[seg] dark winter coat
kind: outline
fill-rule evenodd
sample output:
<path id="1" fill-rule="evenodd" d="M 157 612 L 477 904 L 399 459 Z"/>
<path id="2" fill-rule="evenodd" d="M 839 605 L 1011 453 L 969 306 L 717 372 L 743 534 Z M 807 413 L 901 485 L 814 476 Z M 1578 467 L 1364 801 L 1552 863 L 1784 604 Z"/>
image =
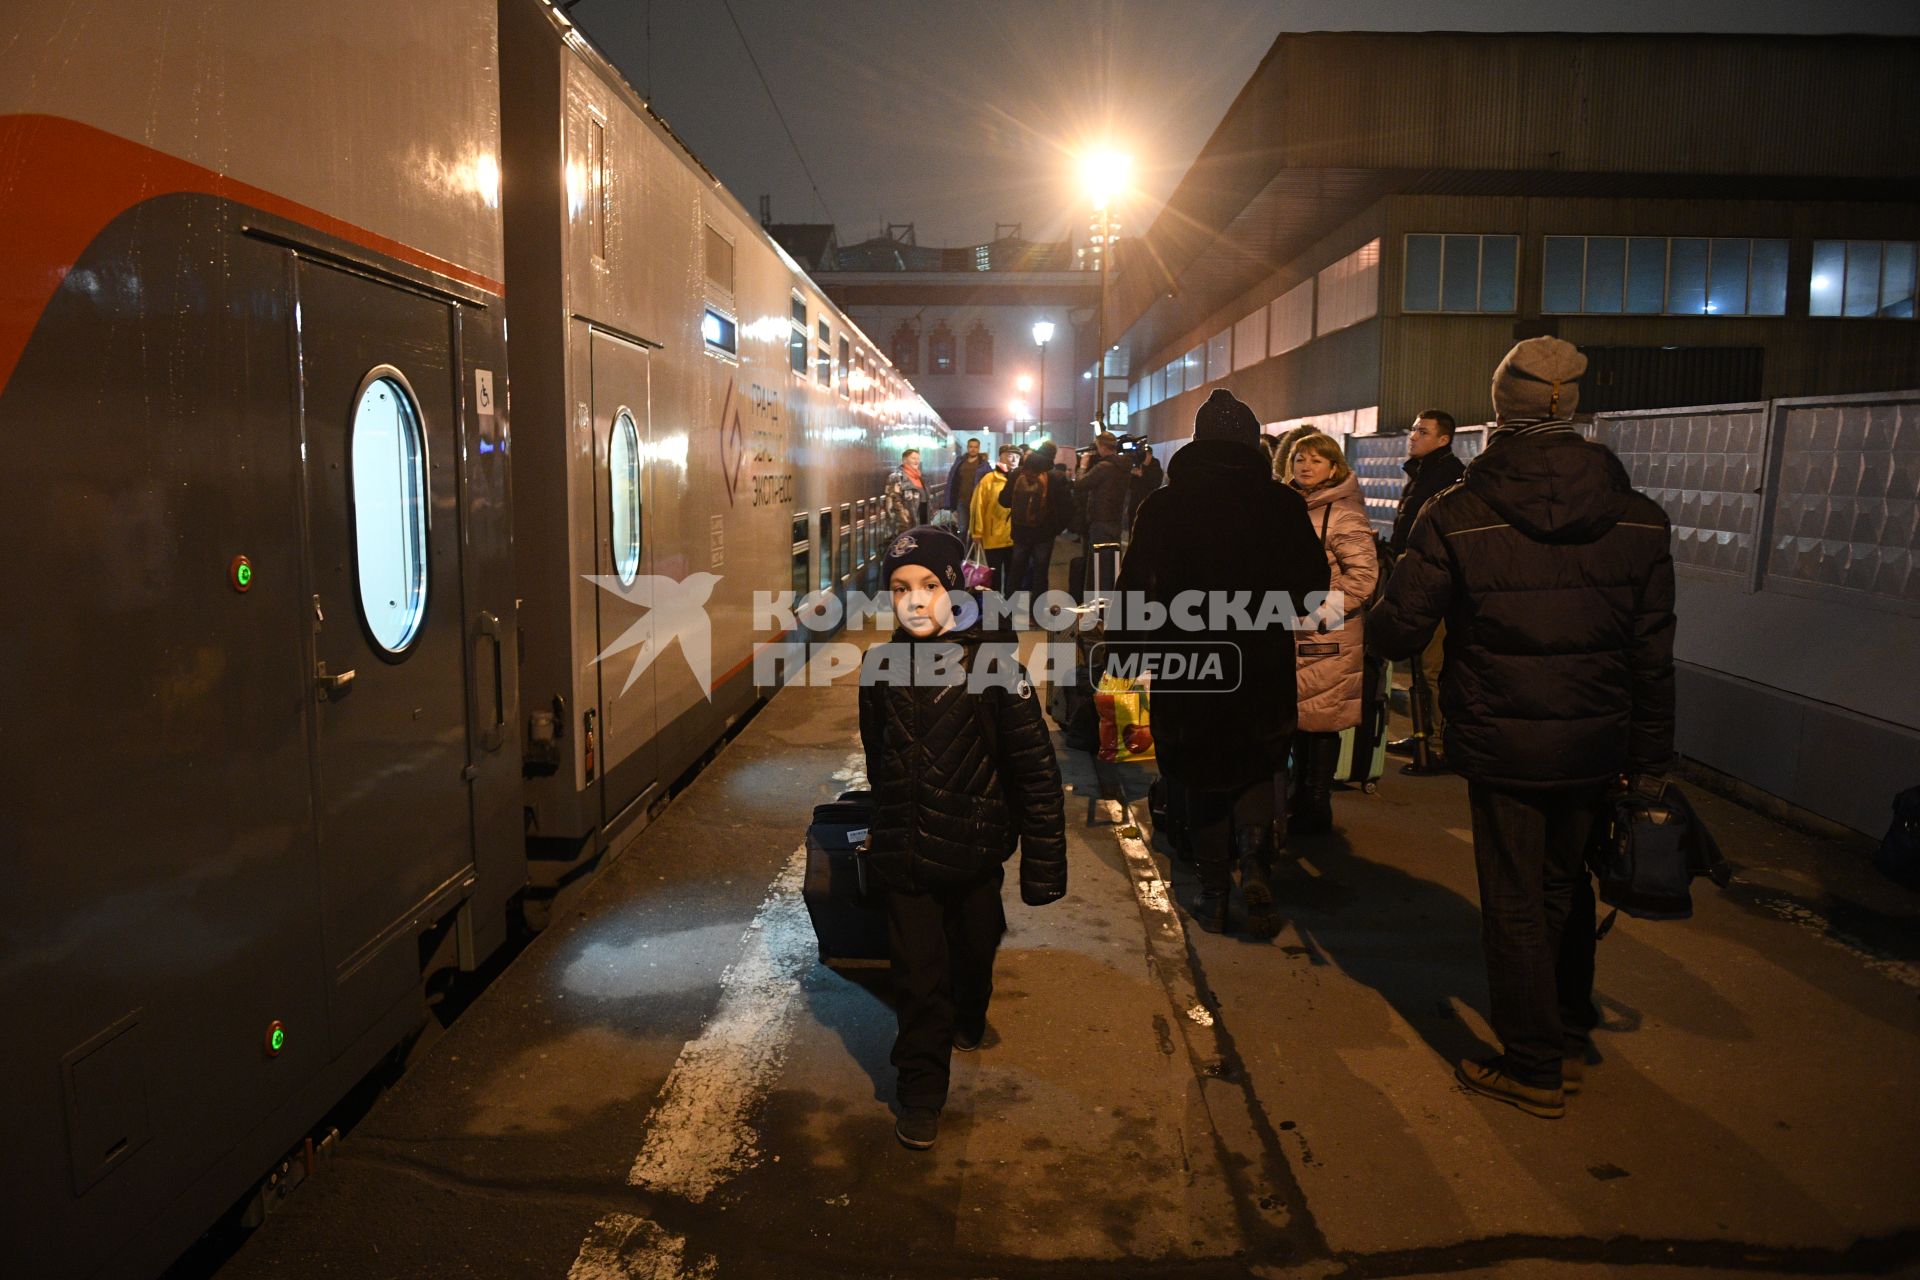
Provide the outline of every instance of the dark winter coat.
<path id="1" fill-rule="evenodd" d="M 1416 517 L 1429 500 L 1461 479 L 1465 475 L 1466 465 L 1453 453 L 1450 441 L 1447 446 L 1433 451 L 1418 459 L 1409 458 L 1402 466 L 1408 477 L 1404 485 L 1390 539 L 1390 546 L 1396 555 L 1405 551 Z"/>
<path id="2" fill-rule="evenodd" d="M 1171 457 L 1167 486 L 1148 495 L 1136 513 L 1131 542 L 1117 582 L 1118 590 L 1169 604 L 1181 591 L 1251 593 L 1253 614 L 1268 592 L 1286 593 L 1303 610 L 1310 594 L 1329 589 L 1329 566 L 1301 496 L 1273 479 L 1265 452 L 1248 442 L 1209 440 L 1185 444 Z M 1284 768 L 1297 707 L 1294 633 L 1281 624 L 1258 630 L 1184 631 L 1170 621 L 1155 633 L 1116 629 L 1115 640 L 1230 643 L 1240 649 L 1241 683 L 1235 692 L 1155 692 L 1150 713 L 1161 772 L 1191 787 L 1218 790 L 1240 789 Z"/>
<path id="3" fill-rule="evenodd" d="M 992 460 L 983 453 L 975 456 L 970 460 L 964 452 L 954 463 L 950 469 L 944 503 L 946 509 L 964 512 L 968 510 L 974 488 L 993 466 Z"/>
<path id="4" fill-rule="evenodd" d="M 1082 495 L 1089 526 L 1101 525 L 1118 526 L 1124 522 L 1129 485 L 1132 477 L 1116 458 L 1101 458 L 1094 463 L 1076 485 L 1076 496 Z"/>
<path id="5" fill-rule="evenodd" d="M 1030 680 L 1017 667 L 1016 638 L 1011 632 L 984 634 L 976 627 L 920 641 L 899 630 L 891 643 L 869 649 L 859 700 L 860 729 L 874 805 L 870 862 L 888 888 L 911 892 L 971 883 L 1007 859 L 1020 844 L 1022 900 L 1034 906 L 1062 897 L 1067 889 L 1062 782 L 1051 740 Z M 940 650 L 952 658 L 955 645 L 964 653 L 964 670 L 988 673 L 1009 662 L 1009 678 L 971 693 L 965 681 L 909 683 L 904 670 L 886 684 L 871 679 L 884 655 L 901 662 L 931 662 Z M 982 720 L 991 719 L 993 742 Z"/>
<path id="6" fill-rule="evenodd" d="M 1568 430 L 1536 430 L 1493 442 L 1466 470 L 1465 481 L 1432 500 L 1415 526 L 1407 552 L 1397 561 L 1384 600 L 1367 614 L 1368 646 L 1385 657 L 1408 658 L 1424 650 L 1439 622 L 1446 625 L 1440 695 L 1446 719 L 1448 764 L 1466 777 L 1501 786 L 1539 788 L 1603 782 L 1625 773 L 1665 769 L 1672 755 L 1674 708 L 1674 582 L 1668 518 L 1656 502 L 1632 489 L 1626 470 L 1612 452 Z"/>

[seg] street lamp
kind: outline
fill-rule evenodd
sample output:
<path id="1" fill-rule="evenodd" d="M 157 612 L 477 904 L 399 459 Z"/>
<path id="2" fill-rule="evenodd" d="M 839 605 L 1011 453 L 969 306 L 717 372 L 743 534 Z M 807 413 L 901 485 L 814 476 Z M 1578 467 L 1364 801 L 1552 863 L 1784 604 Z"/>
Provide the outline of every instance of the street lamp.
<path id="1" fill-rule="evenodd" d="M 1055 329 L 1053 322 L 1044 319 L 1034 322 L 1031 332 L 1034 340 L 1040 349 L 1039 406 L 1041 427 L 1044 431 L 1047 417 L 1047 405 L 1045 383 L 1047 348 Z"/>
<path id="2" fill-rule="evenodd" d="M 1099 267 L 1100 275 L 1096 327 L 1097 333 L 1095 387 L 1096 416 L 1104 431 L 1106 417 L 1105 392 L 1107 353 L 1105 307 L 1113 234 L 1112 203 L 1127 190 L 1132 164 L 1131 156 L 1103 148 L 1083 155 L 1081 164 L 1083 181 L 1088 197 L 1099 217 Z"/>

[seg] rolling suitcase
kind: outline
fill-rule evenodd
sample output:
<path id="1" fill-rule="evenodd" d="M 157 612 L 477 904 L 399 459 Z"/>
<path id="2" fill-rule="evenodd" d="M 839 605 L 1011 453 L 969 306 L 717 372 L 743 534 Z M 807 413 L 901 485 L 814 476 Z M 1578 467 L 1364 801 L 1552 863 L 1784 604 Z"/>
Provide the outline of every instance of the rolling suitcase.
<path id="1" fill-rule="evenodd" d="M 868 839 L 873 803 L 869 792 L 851 790 L 837 800 L 816 806 L 806 834 L 806 865 L 802 896 L 818 941 L 820 962 L 830 964 L 885 964 L 889 959 L 887 923 L 880 886 L 869 883 L 860 847 Z"/>
<path id="2" fill-rule="evenodd" d="M 1387 759 L 1386 747 L 1389 731 L 1388 697 L 1391 689 L 1391 663 L 1369 656 L 1365 660 L 1362 699 L 1362 718 L 1359 726 L 1341 731 L 1339 757 L 1335 772 L 1335 781 L 1360 786 L 1367 794 L 1376 791 L 1378 782 L 1384 773 Z"/>

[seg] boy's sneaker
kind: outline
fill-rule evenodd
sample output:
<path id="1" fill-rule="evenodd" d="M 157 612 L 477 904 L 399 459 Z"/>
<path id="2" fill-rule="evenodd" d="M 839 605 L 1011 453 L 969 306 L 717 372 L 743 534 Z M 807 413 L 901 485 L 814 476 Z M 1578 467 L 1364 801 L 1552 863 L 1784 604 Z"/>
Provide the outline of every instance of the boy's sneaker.
<path id="1" fill-rule="evenodd" d="M 1567 1096 L 1578 1094 L 1583 1087 L 1586 1062 L 1584 1054 L 1570 1054 L 1563 1059 L 1561 1073 L 1563 1094 Z"/>
<path id="2" fill-rule="evenodd" d="M 1217 934 L 1226 932 L 1229 922 L 1229 894 L 1227 890 L 1208 889 L 1201 892 L 1194 904 L 1193 915 L 1196 922 L 1204 931 Z"/>
<path id="3" fill-rule="evenodd" d="M 931 1148 L 937 1140 L 940 1112 L 933 1107 L 902 1107 L 896 1126 L 896 1136 L 902 1145 L 915 1150 L 923 1150 Z"/>
<path id="4" fill-rule="evenodd" d="M 972 1052 L 981 1048 L 985 1033 L 984 1023 L 976 1026 L 964 1022 L 956 1025 L 953 1035 L 952 1042 L 954 1049 L 963 1052 Z"/>
<path id="5" fill-rule="evenodd" d="M 1456 1068 L 1456 1078 L 1474 1092 L 1509 1104 L 1539 1118 L 1558 1119 L 1565 1114 L 1564 1092 L 1562 1088 L 1543 1088 L 1525 1084 L 1507 1075 L 1503 1060 L 1496 1058 L 1485 1062 L 1461 1061 Z"/>

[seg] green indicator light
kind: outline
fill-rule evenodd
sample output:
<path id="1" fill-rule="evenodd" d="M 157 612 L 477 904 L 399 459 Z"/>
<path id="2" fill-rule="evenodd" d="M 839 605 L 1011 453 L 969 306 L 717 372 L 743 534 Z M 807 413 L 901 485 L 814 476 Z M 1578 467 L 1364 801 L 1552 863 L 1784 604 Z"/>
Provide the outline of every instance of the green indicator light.
<path id="1" fill-rule="evenodd" d="M 269 1024 L 264 1044 L 265 1050 L 269 1057 L 277 1057 L 283 1049 L 286 1041 L 286 1031 L 282 1022 L 275 1020 Z"/>
<path id="2" fill-rule="evenodd" d="M 272 1033 L 270 1039 L 270 1043 L 273 1050 L 278 1051 L 284 1047 L 285 1035 L 284 1028 L 276 1028 Z"/>
<path id="3" fill-rule="evenodd" d="M 236 555 L 231 561 L 229 567 L 230 582 L 237 592 L 244 593 L 248 591 L 253 580 L 254 572 L 249 558 L 244 555 Z"/>
<path id="4" fill-rule="evenodd" d="M 253 573 L 250 565 L 242 564 L 236 574 L 237 581 L 242 587 L 250 585 Z"/>

